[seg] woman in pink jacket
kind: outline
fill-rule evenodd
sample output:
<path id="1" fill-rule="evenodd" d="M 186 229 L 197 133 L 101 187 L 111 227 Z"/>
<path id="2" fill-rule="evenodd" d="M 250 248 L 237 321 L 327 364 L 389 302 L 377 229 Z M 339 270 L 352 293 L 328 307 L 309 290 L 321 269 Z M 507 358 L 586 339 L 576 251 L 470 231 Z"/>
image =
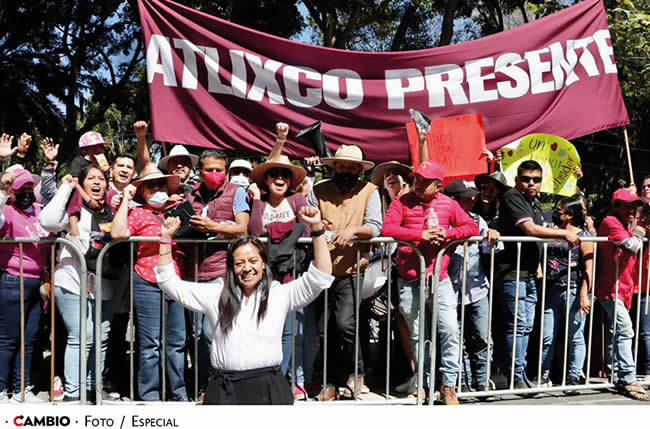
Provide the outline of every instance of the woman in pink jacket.
<path id="1" fill-rule="evenodd" d="M 0 404 L 10 402 L 9 395 L 13 392 L 12 402 L 45 402 L 33 394 L 30 376 L 33 345 L 38 329 L 41 312 L 39 291 L 41 274 L 46 267 L 49 244 L 31 243 L 23 243 L 22 260 L 18 243 L 1 245 L 0 259 Z M 35 202 L 34 181 L 30 172 L 22 168 L 3 174 L 0 184 L 0 238 L 45 237 L 49 235 L 40 225 L 38 218 L 40 207 Z M 23 302 L 25 319 L 24 332 L 21 331 L 20 316 L 20 287 L 21 265 L 22 269 L 24 296 Z M 21 373 L 20 336 L 24 335 L 24 400 L 21 394 Z M 11 196 L 13 202 L 7 203 Z"/>

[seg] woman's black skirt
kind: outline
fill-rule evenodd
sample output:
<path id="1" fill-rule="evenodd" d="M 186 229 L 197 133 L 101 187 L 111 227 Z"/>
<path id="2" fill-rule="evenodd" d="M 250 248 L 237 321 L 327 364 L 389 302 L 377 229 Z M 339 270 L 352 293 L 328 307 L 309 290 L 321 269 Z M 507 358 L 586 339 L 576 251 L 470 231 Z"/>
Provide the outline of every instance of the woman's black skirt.
<path id="1" fill-rule="evenodd" d="M 208 383 L 204 398 L 203 405 L 292 405 L 294 399 L 288 381 L 283 375 L 279 366 L 275 366 L 243 371 L 234 371 L 216 370 Z"/>

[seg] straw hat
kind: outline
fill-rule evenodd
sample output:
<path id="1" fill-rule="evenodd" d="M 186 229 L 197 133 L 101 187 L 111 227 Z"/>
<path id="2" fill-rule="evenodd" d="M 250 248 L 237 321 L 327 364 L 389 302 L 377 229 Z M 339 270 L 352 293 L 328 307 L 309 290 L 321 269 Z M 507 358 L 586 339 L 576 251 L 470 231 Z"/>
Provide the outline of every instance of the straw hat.
<path id="1" fill-rule="evenodd" d="M 189 152 L 183 145 L 175 145 L 171 150 L 168 155 L 164 157 L 158 162 L 158 168 L 167 170 L 168 162 L 171 159 L 175 157 L 188 157 L 190 160 L 193 167 L 194 167 L 198 164 L 199 158 L 197 155 L 191 154 Z"/>
<path id="2" fill-rule="evenodd" d="M 167 185 L 167 190 L 169 194 L 173 194 L 179 189 L 180 179 L 177 175 L 164 174 L 157 168 L 151 164 L 148 164 L 141 172 L 139 178 L 130 183 L 136 187 L 136 193 L 134 197 L 134 201 L 142 203 L 141 198 L 141 187 L 145 182 L 163 179 L 166 179 Z"/>
<path id="3" fill-rule="evenodd" d="M 372 172 L 371 177 L 371 182 L 378 186 L 378 187 L 383 188 L 384 184 L 384 176 L 387 171 L 392 170 L 398 170 L 398 174 L 402 176 L 405 181 L 407 181 L 412 169 L 409 167 L 396 161 L 389 161 L 377 165 Z"/>
<path id="4" fill-rule="evenodd" d="M 374 167 L 375 164 L 372 162 L 363 160 L 363 154 L 361 150 L 358 146 L 354 145 L 341 145 L 338 149 L 333 157 L 321 158 L 322 163 L 334 168 L 334 163 L 337 161 L 345 161 L 358 163 L 362 166 L 364 171 L 368 170 Z"/>
<path id="5" fill-rule="evenodd" d="M 284 155 L 280 155 L 272 159 L 270 159 L 263 163 L 256 166 L 252 171 L 250 179 L 261 188 L 264 186 L 265 179 L 264 176 L 267 171 L 273 168 L 284 168 L 292 172 L 292 179 L 288 189 L 294 189 L 303 182 L 306 175 L 306 170 L 301 167 L 291 164 L 289 158 Z"/>

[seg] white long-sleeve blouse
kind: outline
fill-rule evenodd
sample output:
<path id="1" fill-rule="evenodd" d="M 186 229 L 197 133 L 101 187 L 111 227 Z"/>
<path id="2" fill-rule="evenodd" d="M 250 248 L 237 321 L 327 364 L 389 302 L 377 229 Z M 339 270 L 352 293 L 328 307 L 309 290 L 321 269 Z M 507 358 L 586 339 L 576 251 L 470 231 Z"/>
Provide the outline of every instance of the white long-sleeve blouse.
<path id="1" fill-rule="evenodd" d="M 286 316 L 288 312 L 294 311 L 307 305 L 332 284 L 334 277 L 319 270 L 311 263 L 306 273 L 297 279 L 285 284 L 273 281 L 271 285 L 265 317 L 258 325 L 257 316 L 261 294 L 256 289 L 247 301 L 242 298 L 240 311 L 234 321 L 231 331 L 226 336 L 217 324 L 219 314 L 218 303 L 224 285 L 223 278 L 218 279 L 216 283 L 197 283 L 180 280 L 171 264 L 154 268 L 158 285 L 166 293 L 176 301 L 189 310 L 200 312 L 206 315 L 212 328 L 213 340 L 210 349 L 211 364 L 214 368 L 226 370 L 248 370 L 279 365 L 282 360 L 282 347 L 281 340 Z"/>

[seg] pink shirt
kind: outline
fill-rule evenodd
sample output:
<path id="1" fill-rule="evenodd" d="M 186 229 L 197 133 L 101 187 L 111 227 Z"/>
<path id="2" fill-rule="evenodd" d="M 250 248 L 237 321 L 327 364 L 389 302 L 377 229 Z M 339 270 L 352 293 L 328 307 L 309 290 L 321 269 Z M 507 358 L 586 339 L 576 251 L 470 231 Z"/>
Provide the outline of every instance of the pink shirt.
<path id="1" fill-rule="evenodd" d="M 3 211 L 4 223 L 0 229 L 0 237 L 12 238 L 19 237 L 48 237 L 49 233 L 42 228 L 38 220 L 38 216 L 40 212 L 40 206 L 33 205 L 34 209 L 30 213 L 17 210 L 14 206 L 5 205 Z M 47 261 L 50 244 L 26 243 L 23 246 L 23 273 L 25 277 L 36 278 L 40 278 L 42 272 L 47 265 Z M 6 267 L 6 271 L 11 275 L 20 276 L 20 252 L 18 244 L 7 244 L 5 245 L 0 245 L 0 267 Z"/>
<path id="2" fill-rule="evenodd" d="M 400 240 L 411 242 L 420 250 L 425 259 L 426 274 L 433 273 L 437 254 L 440 250 L 441 246 L 422 241 L 422 233 L 424 229 L 425 215 L 433 204 L 440 226 L 447 230 L 445 243 L 452 241 L 479 235 L 479 230 L 477 225 L 459 205 L 456 201 L 441 193 L 437 193 L 433 200 L 429 203 L 423 203 L 416 198 L 414 193 L 410 192 L 393 200 L 385 216 L 381 234 Z M 397 249 L 397 269 L 400 276 L 406 280 L 413 281 L 419 280 L 419 259 L 417 255 L 410 247 L 401 245 Z M 454 249 L 452 248 L 445 252 L 442 258 L 440 268 L 440 281 L 448 277 L 447 269 L 449 264 L 450 256 Z"/>
<path id="3" fill-rule="evenodd" d="M 616 258 L 618 253 L 619 257 L 618 268 L 619 272 L 618 279 L 619 286 L 618 297 L 629 309 L 635 286 L 635 273 L 639 274 L 635 266 L 637 259 L 637 254 L 633 254 L 617 247 L 611 243 L 598 243 L 597 254 L 597 266 L 595 294 L 597 299 L 601 300 L 616 299 Z M 598 236 L 604 236 L 616 243 L 632 237 L 633 231 L 625 228 L 618 218 L 614 216 L 606 216 L 598 229 Z"/>
<path id="4" fill-rule="evenodd" d="M 127 220 L 127 224 L 130 236 L 160 237 L 163 215 L 159 212 L 154 212 L 150 209 L 146 209 L 142 207 L 136 207 L 130 210 Z M 153 268 L 158 265 L 159 243 L 155 242 L 142 242 L 138 243 L 137 258 L 135 270 L 142 278 L 152 283 L 156 283 L 156 278 Z M 180 277 L 183 259 L 186 257 L 177 244 L 173 244 L 172 247 L 174 267 L 178 276 Z"/>

